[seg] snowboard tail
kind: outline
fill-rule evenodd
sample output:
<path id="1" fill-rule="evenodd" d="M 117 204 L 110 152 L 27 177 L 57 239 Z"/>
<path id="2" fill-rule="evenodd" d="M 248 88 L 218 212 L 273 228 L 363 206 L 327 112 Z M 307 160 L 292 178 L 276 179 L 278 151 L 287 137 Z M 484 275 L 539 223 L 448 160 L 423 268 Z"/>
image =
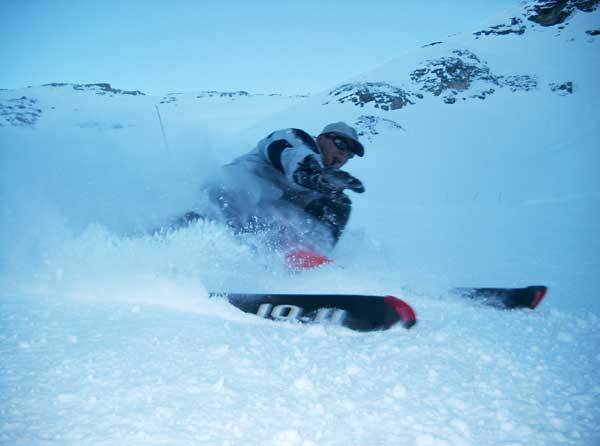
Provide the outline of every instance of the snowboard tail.
<path id="1" fill-rule="evenodd" d="M 544 298 L 547 293 L 547 286 L 529 286 L 522 288 L 455 288 L 453 292 L 461 296 L 473 299 L 494 307 L 504 309 L 511 309 L 524 308 L 535 309 Z"/>

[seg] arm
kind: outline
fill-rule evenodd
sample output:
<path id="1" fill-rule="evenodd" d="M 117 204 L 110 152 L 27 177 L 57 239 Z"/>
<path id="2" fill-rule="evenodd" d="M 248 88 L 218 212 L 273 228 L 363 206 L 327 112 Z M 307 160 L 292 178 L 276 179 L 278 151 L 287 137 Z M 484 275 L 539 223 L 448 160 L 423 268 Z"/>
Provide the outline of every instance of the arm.
<path id="1" fill-rule="evenodd" d="M 296 184 L 328 195 L 340 193 L 345 189 L 348 189 L 358 193 L 365 193 L 365 188 L 362 182 L 347 172 L 338 169 L 322 167 L 312 155 L 308 155 L 298 166 L 293 173 L 293 179 Z"/>
<path id="2" fill-rule="evenodd" d="M 304 131 L 297 129 L 287 129 L 274 132 L 261 142 L 262 152 L 266 159 L 290 181 L 300 186 L 326 194 L 340 193 L 345 189 L 349 189 L 362 194 L 366 190 L 360 181 L 345 171 L 324 167 L 320 161 L 319 150 L 315 141 Z"/>

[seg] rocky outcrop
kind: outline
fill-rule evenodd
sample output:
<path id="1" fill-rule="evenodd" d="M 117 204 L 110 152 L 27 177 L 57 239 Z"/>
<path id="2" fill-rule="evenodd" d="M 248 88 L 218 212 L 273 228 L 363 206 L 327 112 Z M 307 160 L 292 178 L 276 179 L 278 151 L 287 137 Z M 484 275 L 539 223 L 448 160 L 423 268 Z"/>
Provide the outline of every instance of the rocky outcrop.
<path id="1" fill-rule="evenodd" d="M 212 90 L 208 91 L 203 91 L 196 93 L 192 93 L 186 94 L 187 98 L 201 99 L 214 98 L 229 99 L 234 100 L 239 99 L 259 97 L 270 97 L 293 98 L 306 98 L 310 96 L 306 95 L 285 95 L 277 93 L 264 94 L 260 93 L 250 93 L 246 91 L 217 91 Z M 178 101 L 178 97 L 184 95 L 184 93 L 169 93 L 161 99 L 160 104 L 176 104 Z"/>
<path id="2" fill-rule="evenodd" d="M 459 99 L 465 100 L 469 98 L 482 100 L 495 93 L 497 88 L 509 88 L 512 92 L 521 91 L 527 91 L 537 88 L 538 83 L 535 77 L 527 75 L 512 75 L 504 76 L 494 74 L 485 62 L 472 52 L 468 50 L 463 49 L 452 51 L 453 56 L 427 61 L 424 66 L 415 70 L 411 74 L 411 79 L 419 86 L 421 91 L 430 93 L 436 96 L 442 96 L 443 101 L 448 104 L 453 104 Z M 477 89 L 473 85 L 477 83 Z"/>
<path id="3" fill-rule="evenodd" d="M 372 141 L 376 135 L 380 133 L 379 129 L 383 126 L 398 130 L 403 130 L 402 126 L 393 120 L 373 115 L 361 115 L 354 123 L 354 127 L 358 129 L 358 135 L 370 141 Z"/>
<path id="4" fill-rule="evenodd" d="M 539 2 L 532 6 L 531 12 L 528 18 L 528 20 L 532 21 L 542 26 L 553 26 L 564 22 L 570 15 L 572 11 L 565 7 L 570 3 L 566 0 L 553 0 L 551 1 L 545 1 Z"/>
<path id="5" fill-rule="evenodd" d="M 343 103 L 349 102 L 357 106 L 362 107 L 368 104 L 385 111 L 396 110 L 400 109 L 410 104 L 414 104 L 413 100 L 417 98 L 422 98 L 422 95 L 412 93 L 384 82 L 361 82 L 355 83 L 345 84 L 329 92 L 329 96 L 333 97 L 336 102 Z M 327 100 L 324 105 L 330 103 Z"/>
<path id="6" fill-rule="evenodd" d="M 146 95 L 142 92 L 137 90 L 136 91 L 132 91 L 117 89 L 113 88 L 109 83 L 79 84 L 61 83 L 51 83 L 49 84 L 44 84 L 43 87 L 71 87 L 75 90 L 80 91 L 91 91 L 99 95 L 108 95 L 113 96 L 118 94 L 121 95 L 131 95 L 135 96 L 142 95 Z"/>
<path id="7" fill-rule="evenodd" d="M 432 93 L 433 95 L 438 96 L 448 91 L 463 91 L 468 90 L 471 85 L 475 80 L 479 80 L 498 85 L 498 81 L 491 73 L 486 64 L 481 62 L 475 54 L 467 50 L 455 50 L 451 52 L 455 55 L 427 61 L 424 66 L 413 71 L 410 76 L 413 81 L 418 85 L 421 91 Z"/>
<path id="8" fill-rule="evenodd" d="M 193 97 L 196 99 L 215 98 L 228 98 L 233 99 L 252 96 L 248 92 L 244 91 L 230 92 L 208 91 L 204 91 L 197 93 L 195 93 Z M 160 102 L 160 104 L 173 104 L 177 105 L 179 97 L 185 95 L 182 93 L 170 93 L 165 95 Z M 187 97 L 192 97 L 190 93 Z"/>
<path id="9" fill-rule="evenodd" d="M 529 20 L 542 26 L 553 26 L 564 22 L 577 10 L 584 12 L 593 12 L 598 6 L 600 0 L 539 0 L 527 8 L 527 15 Z"/>
<path id="10" fill-rule="evenodd" d="M 251 95 L 246 91 L 223 92 L 215 91 L 204 91 L 197 94 L 196 98 L 216 97 L 225 98 L 229 98 L 246 97 Z"/>
<path id="11" fill-rule="evenodd" d="M 476 40 L 481 37 L 492 36 L 521 35 L 525 33 L 527 29 L 538 25 L 546 27 L 561 25 L 557 28 L 563 29 L 572 15 L 577 11 L 589 13 L 595 11 L 600 3 L 600 0 L 537 0 L 526 5 L 522 13 L 517 17 L 512 17 L 508 22 L 489 27 L 483 30 L 474 33 Z"/>
<path id="12" fill-rule="evenodd" d="M 323 106 L 333 102 L 363 108 L 368 106 L 386 112 L 399 111 L 410 105 L 418 106 L 419 102 L 427 96 L 438 98 L 446 104 L 455 104 L 460 101 L 475 100 L 485 100 L 499 91 L 504 90 L 512 93 L 527 92 L 544 88 L 563 96 L 573 94 L 574 86 L 572 81 L 551 83 L 541 88 L 537 76 L 525 74 L 498 73 L 484 60 L 468 48 L 453 50 L 439 58 L 426 60 L 409 73 L 409 80 L 400 87 L 383 82 L 361 82 L 345 84 L 328 93 L 328 99 Z M 384 117 L 384 113 L 360 115 L 354 123 L 361 137 L 372 140 L 384 129 L 404 130 L 399 121 Z M 393 114 L 394 119 L 400 114 Z"/>
<path id="13" fill-rule="evenodd" d="M 509 23 L 496 25 L 480 31 L 473 33 L 477 39 L 482 36 L 488 36 L 492 35 L 499 36 L 503 36 L 511 34 L 521 35 L 525 33 L 526 27 L 523 23 L 521 19 L 514 17 L 511 18 Z"/>
<path id="14" fill-rule="evenodd" d="M 551 90 L 561 96 L 564 96 L 569 95 L 573 93 L 573 82 L 570 81 L 559 84 L 557 83 L 550 83 L 549 86 Z"/>
<path id="15" fill-rule="evenodd" d="M 512 92 L 523 91 L 529 91 L 538 88 L 538 82 L 536 78 L 532 76 L 528 75 L 511 75 L 509 76 L 498 76 L 497 80 L 499 84 L 504 87 L 508 87 Z"/>
<path id="16" fill-rule="evenodd" d="M 21 126 L 33 126 L 42 115 L 42 110 L 35 106 L 37 100 L 23 96 L 16 98 L 10 98 L 0 103 L 0 126 L 7 125 L 20 127 Z"/>
<path id="17" fill-rule="evenodd" d="M 163 104 L 171 104 L 177 102 L 177 94 L 170 94 L 168 95 L 163 97 L 163 99 L 158 103 Z"/>
<path id="18" fill-rule="evenodd" d="M 538 88 L 538 80 L 533 76 L 520 74 L 512 75 L 501 75 L 493 73 L 490 67 L 473 52 L 466 49 L 456 49 L 448 56 L 426 61 L 409 74 L 415 88 L 408 89 L 395 86 L 382 82 L 361 82 L 350 84 L 345 84 L 331 91 L 328 96 L 333 97 L 339 103 L 349 103 L 361 108 L 370 105 L 384 111 L 394 111 L 416 103 L 427 94 L 440 97 L 445 104 L 453 104 L 460 100 L 473 99 L 484 100 L 495 93 L 498 89 L 507 88 L 512 92 L 525 91 L 530 91 Z M 361 121 L 366 133 L 370 132 L 373 118 L 368 115 L 364 115 Z M 328 105 L 332 101 L 326 101 L 323 105 Z"/>

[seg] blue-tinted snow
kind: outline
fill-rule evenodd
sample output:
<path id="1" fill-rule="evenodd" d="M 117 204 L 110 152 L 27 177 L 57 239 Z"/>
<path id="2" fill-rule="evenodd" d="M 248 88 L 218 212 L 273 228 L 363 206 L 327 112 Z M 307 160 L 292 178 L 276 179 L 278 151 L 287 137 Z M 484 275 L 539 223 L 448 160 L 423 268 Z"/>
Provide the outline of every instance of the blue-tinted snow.
<path id="1" fill-rule="evenodd" d="M 431 95 L 406 108 L 387 113 L 346 103 L 323 106 L 326 94 L 312 98 L 253 96 L 233 100 L 187 94 L 165 105 L 160 97 L 104 95 L 57 86 L 0 92 L 0 101 L 29 97 L 42 112 L 34 127 L 1 126 L 0 225 L 0 444 L 17 445 L 205 444 L 210 445 L 591 445 L 600 442 L 600 307 L 596 283 L 600 272 L 598 121 L 597 38 L 584 33 L 598 21 L 597 13 L 577 13 L 563 32 L 535 27 L 521 35 L 475 39 L 469 34 L 409 53 L 362 78 L 410 88 L 409 72 L 418 64 L 458 48 L 471 50 L 499 74 L 537 76 L 539 89 L 515 92 L 499 88 L 492 96 L 446 104 Z M 262 246 L 260 238 L 236 239 L 226 228 L 207 222 L 159 238 L 146 232 L 172 217 L 203 204 L 202 186 L 220 164 L 245 151 L 276 127 L 295 126 L 317 133 L 324 124 L 341 119 L 351 122 L 370 112 L 397 121 L 404 130 L 387 126 L 367 146 L 365 158 L 353 160 L 348 168 L 367 185 L 367 194 L 354 197 L 355 209 L 349 228 L 333 255 L 336 264 L 297 275 L 284 270 L 281 254 Z M 381 333 L 357 334 L 341 329 L 272 323 L 243 314 L 221 301 L 207 299 L 207 290 L 394 293 L 413 304 L 420 321 L 410 332 L 400 328 Z M 549 284 L 548 298 L 534 311 L 503 312 L 461 300 L 446 293 L 451 286 L 520 285 Z M 560 97 L 548 87 L 549 83 L 573 81 L 574 94 Z M 170 146 L 165 148 L 154 105 L 158 104 Z"/>

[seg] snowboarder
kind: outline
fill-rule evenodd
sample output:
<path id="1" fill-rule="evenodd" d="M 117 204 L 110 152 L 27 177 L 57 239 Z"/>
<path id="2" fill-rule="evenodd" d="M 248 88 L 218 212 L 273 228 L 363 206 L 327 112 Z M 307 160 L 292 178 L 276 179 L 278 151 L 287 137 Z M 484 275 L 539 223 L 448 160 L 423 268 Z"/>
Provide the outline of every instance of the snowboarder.
<path id="1" fill-rule="evenodd" d="M 258 142 L 254 149 L 225 166 L 217 187 L 213 188 L 210 194 L 211 201 L 216 204 L 227 224 L 241 232 L 270 231 L 277 245 L 294 244 L 320 250 L 332 248 L 338 241 L 350 217 L 352 203 L 345 190 L 361 193 L 366 192 L 362 182 L 341 168 L 355 155 L 364 156 L 364 146 L 360 143 L 356 130 L 343 122 L 336 122 L 326 126 L 315 139 L 303 130 L 293 128 L 277 130 Z"/>

